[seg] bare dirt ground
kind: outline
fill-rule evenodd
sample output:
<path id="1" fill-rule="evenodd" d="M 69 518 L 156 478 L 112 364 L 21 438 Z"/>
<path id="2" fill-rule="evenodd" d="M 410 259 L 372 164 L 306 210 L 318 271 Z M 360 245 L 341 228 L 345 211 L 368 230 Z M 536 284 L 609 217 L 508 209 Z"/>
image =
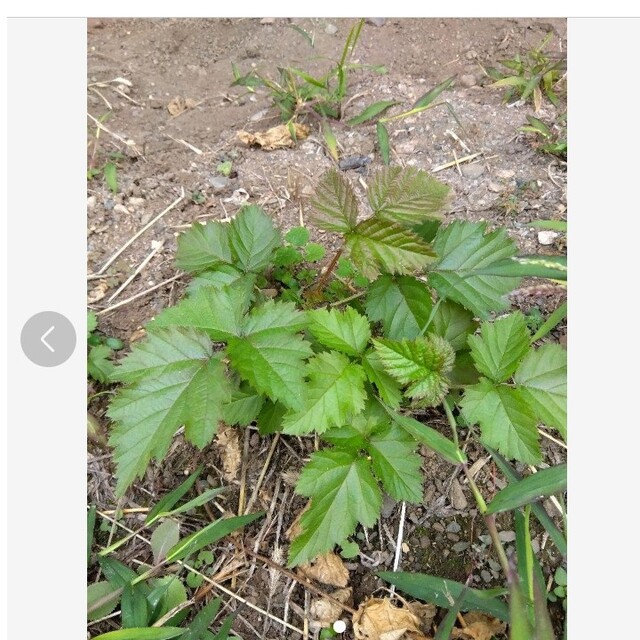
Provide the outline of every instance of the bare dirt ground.
<path id="1" fill-rule="evenodd" d="M 307 199 L 320 175 L 334 164 L 324 145 L 319 119 L 309 119 L 310 136 L 295 148 L 266 151 L 245 146 L 237 137 L 238 130 L 263 131 L 280 122 L 267 91 L 232 87 L 232 62 L 245 74 L 252 68 L 275 78 L 278 66 L 294 66 L 318 74 L 338 58 L 354 20 L 330 19 L 241 19 L 107 19 L 90 21 L 88 31 L 88 167 L 101 167 L 113 151 L 123 155 L 117 163 L 118 192 L 111 193 L 100 174 L 88 182 L 87 215 L 88 307 L 98 312 L 100 331 L 130 344 L 143 335 L 142 325 L 179 298 L 188 280 L 173 266 L 177 235 L 195 221 L 232 218 L 244 201 L 262 206 L 284 231 L 305 221 Z M 343 122 L 377 100 L 396 99 L 406 108 L 429 89 L 455 73 L 457 82 L 445 95 L 459 122 L 444 108 L 431 109 L 416 116 L 389 123 L 393 163 L 429 170 L 467 155 L 481 153 L 476 160 L 439 171 L 437 177 L 452 187 L 455 196 L 446 217 L 452 219 L 488 220 L 492 225 L 506 227 L 523 252 L 557 254 L 567 250 L 561 234 L 549 245 L 540 245 L 537 231 L 528 225 L 535 219 L 566 219 L 566 165 L 536 150 L 520 129 L 533 106 L 510 107 L 502 104 L 502 90 L 491 87 L 481 68 L 535 47 L 550 30 L 555 34 L 546 51 L 557 57 L 566 57 L 566 21 L 557 19 L 387 19 L 380 26 L 367 22 L 353 57 L 361 64 L 386 66 L 384 75 L 365 69 L 352 71 L 342 122 L 331 122 L 343 155 L 368 155 L 371 169 L 380 165 L 374 125 L 350 126 Z M 400 570 L 430 573 L 464 582 L 471 572 L 476 588 L 504 584 L 467 484 L 425 448 L 423 466 L 426 476 L 423 505 L 407 507 Z M 225 595 L 226 607 L 241 610 L 233 629 L 244 638 L 300 637 L 252 607 L 266 611 L 304 631 L 311 595 L 289 576 L 280 574 L 275 590 L 269 567 L 229 546 L 219 549 L 222 569 L 234 567 L 235 579 L 220 577 L 219 582 L 239 595 L 245 604 Z M 178 439 L 165 463 L 151 467 L 144 481 L 136 485 L 121 508 L 148 507 L 203 461 L 212 480 L 233 486 L 224 506 L 234 512 L 241 486 L 251 495 L 273 442 L 249 429 L 238 437 L 243 459 L 235 477 L 225 477 L 219 448 L 213 445 L 201 453 Z M 244 532 L 244 546 L 271 558 L 279 545 L 286 549 L 285 531 L 305 503 L 294 495 L 292 482 L 314 442 L 280 438 L 255 498 L 255 508 L 267 512 L 266 518 Z M 401 506 L 387 501 L 377 528 L 359 532 L 360 556 L 347 562 L 355 607 L 386 585 L 373 574 L 392 568 Z M 89 500 L 105 510 L 116 507 L 109 451 L 92 442 L 89 448 Z M 516 293 L 512 302 L 527 312 L 536 306 L 544 316 L 556 307 L 562 292 L 541 289 Z M 504 485 L 492 462 L 486 461 L 476 480 L 488 496 Z M 535 538 L 547 577 L 561 560 L 541 532 Z M 89 409 L 107 431 L 104 396 L 91 402 Z M 553 123 L 562 112 L 544 100 L 539 118 Z M 172 207 L 144 231 L 105 269 L 105 262 L 173 203 Z M 552 464 L 563 459 L 563 450 L 545 441 L 545 455 Z M 144 558 L 150 551 L 134 544 L 124 558 Z M 500 522 L 508 548 L 513 544 L 512 522 Z M 216 167 L 229 159 L 234 170 L 228 178 L 218 175 Z M 189 102 L 187 110 L 171 113 L 177 97 Z M 314 47 L 294 29 L 294 25 L 313 35 Z M 466 454 L 474 461 L 483 455 L 470 444 Z M 331 241 L 312 229 L 313 240 L 326 244 Z M 132 515 L 125 520 L 134 528 L 141 523 Z M 97 142 L 95 119 L 104 123 Z M 554 338 L 564 340 L 562 326 Z M 140 269 L 121 292 L 117 291 Z"/>

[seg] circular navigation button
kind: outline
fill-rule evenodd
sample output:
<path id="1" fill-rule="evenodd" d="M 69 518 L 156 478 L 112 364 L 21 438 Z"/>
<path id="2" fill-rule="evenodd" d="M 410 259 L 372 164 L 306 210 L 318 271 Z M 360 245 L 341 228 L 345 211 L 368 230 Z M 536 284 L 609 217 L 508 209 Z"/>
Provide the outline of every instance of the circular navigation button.
<path id="1" fill-rule="evenodd" d="M 62 314 L 52 311 L 46 311 L 34 314 L 25 324 L 21 333 L 21 347 L 28 359 L 35 364 L 44 367 L 55 367 L 65 362 L 72 354 L 75 349 L 77 340 L 75 329 L 69 320 Z"/>

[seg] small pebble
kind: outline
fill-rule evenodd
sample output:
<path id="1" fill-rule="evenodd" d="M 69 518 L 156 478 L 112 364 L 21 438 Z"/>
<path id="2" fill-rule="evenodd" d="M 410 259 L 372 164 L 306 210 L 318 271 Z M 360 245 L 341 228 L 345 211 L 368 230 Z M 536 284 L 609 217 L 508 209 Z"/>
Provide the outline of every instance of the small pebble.
<path id="1" fill-rule="evenodd" d="M 437 522 L 432 525 L 432 528 L 436 531 L 440 533 L 443 533 L 445 530 L 445 528 L 441 523 Z"/>
<path id="2" fill-rule="evenodd" d="M 469 547 L 469 543 L 467 542 L 461 541 L 463 542 L 458 542 L 453 545 L 452 546 L 452 550 L 456 553 L 460 553 L 464 551 Z"/>
<path id="3" fill-rule="evenodd" d="M 378 27 L 380 27 L 384 25 L 386 21 L 386 18 L 368 18 L 364 21 L 368 24 Z"/>
<path id="4" fill-rule="evenodd" d="M 250 121 L 255 122 L 259 121 L 265 118 L 268 114 L 269 110 L 268 109 L 264 109 L 254 114 L 253 115 L 249 117 Z"/>
<path id="5" fill-rule="evenodd" d="M 275 18 L 271 18 L 267 17 L 268 18 L 263 18 L 260 20 L 260 24 L 266 25 L 267 24 L 271 24 L 275 23 Z"/>
<path id="6" fill-rule="evenodd" d="M 103 205 L 105 209 L 109 210 L 113 210 L 115 205 L 115 204 L 114 200 L 110 198 L 106 198 L 103 202 Z"/>
<path id="7" fill-rule="evenodd" d="M 332 35 L 336 34 L 338 30 L 337 26 L 333 24 L 327 24 L 325 28 L 325 33 Z"/>
<path id="8" fill-rule="evenodd" d="M 492 577 L 489 571 L 485 570 L 482 570 L 481 572 L 481 576 L 482 578 L 485 583 L 489 583 L 491 581 Z"/>
<path id="9" fill-rule="evenodd" d="M 495 183 L 491 182 L 490 182 L 487 187 L 489 191 L 496 193 L 500 193 L 502 191 L 502 187 L 501 187 Z"/>
<path id="10" fill-rule="evenodd" d="M 476 179 L 480 177 L 485 171 L 485 166 L 477 162 L 472 164 L 464 165 L 461 169 L 463 175 L 470 179 Z"/>
<path id="11" fill-rule="evenodd" d="M 129 211 L 125 205 L 121 204 L 116 204 L 113 209 L 115 213 L 119 213 L 123 215 L 129 215 Z"/>
<path id="12" fill-rule="evenodd" d="M 553 244 L 559 234 L 551 230 L 543 230 L 538 232 L 538 240 L 539 244 L 547 246 Z"/>
<path id="13" fill-rule="evenodd" d="M 465 74 L 460 77 L 460 84 L 462 87 L 471 88 L 477 84 L 477 79 L 475 75 L 471 74 Z"/>
<path id="14" fill-rule="evenodd" d="M 88 210 L 92 210 L 95 208 L 96 204 L 96 197 L 94 196 L 89 196 L 87 199 L 87 208 Z"/>
<path id="15" fill-rule="evenodd" d="M 465 55 L 465 57 L 469 60 L 471 60 L 477 58 L 478 56 L 477 52 L 475 50 L 471 49 Z"/>
<path id="16" fill-rule="evenodd" d="M 515 171 L 508 169 L 502 169 L 497 171 L 496 172 L 496 176 L 499 178 L 507 180 L 513 178 L 515 175 Z"/>
<path id="17" fill-rule="evenodd" d="M 462 488 L 459 482 L 456 477 L 452 483 L 449 496 L 453 507 L 458 510 L 463 510 L 467 508 L 468 504 L 463 492 Z"/>
<path id="18" fill-rule="evenodd" d="M 458 533 L 461 531 L 461 527 L 457 522 L 453 521 L 448 524 L 446 528 L 447 532 L 454 533 Z"/>
<path id="19" fill-rule="evenodd" d="M 516 537 L 515 531 L 509 530 L 505 531 L 501 531 L 497 534 L 501 542 L 511 542 L 515 541 Z"/>
<path id="20" fill-rule="evenodd" d="M 137 207 L 145 204 L 145 199 L 140 197 L 132 197 L 128 199 L 128 204 L 134 207 Z"/>
<path id="21" fill-rule="evenodd" d="M 231 188 L 232 182 L 230 179 L 224 176 L 211 176 L 208 181 L 212 188 L 215 194 L 223 193 L 224 192 Z"/>
<path id="22" fill-rule="evenodd" d="M 460 540 L 460 536 L 454 533 L 447 533 L 446 536 L 448 540 L 453 542 L 457 542 Z"/>

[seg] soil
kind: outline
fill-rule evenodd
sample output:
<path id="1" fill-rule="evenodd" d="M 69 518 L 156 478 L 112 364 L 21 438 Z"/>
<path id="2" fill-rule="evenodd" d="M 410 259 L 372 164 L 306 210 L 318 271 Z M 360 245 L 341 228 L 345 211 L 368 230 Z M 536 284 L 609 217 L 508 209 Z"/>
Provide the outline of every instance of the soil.
<path id="1" fill-rule="evenodd" d="M 196 221 L 231 219 L 244 202 L 261 205 L 284 231 L 304 223 L 307 199 L 320 175 L 335 164 L 325 146 L 320 119 L 306 116 L 311 135 L 294 147 L 269 151 L 249 147 L 238 139 L 238 131 L 260 132 L 281 123 L 267 90 L 233 86 L 232 62 L 244 74 L 253 69 L 275 79 L 278 67 L 291 66 L 319 75 L 339 57 L 354 20 L 326 18 L 284 19 L 92 19 L 88 26 L 88 111 L 105 129 L 88 119 L 88 166 L 97 170 L 116 155 L 118 190 L 113 194 L 100 172 L 88 182 L 87 216 L 88 306 L 98 313 L 100 331 L 129 345 L 144 336 L 143 324 L 180 298 L 188 279 L 175 269 L 176 235 Z M 554 34 L 545 52 L 554 57 L 566 57 L 566 21 L 561 19 L 388 19 L 365 24 L 352 61 L 366 66 L 351 71 L 341 121 L 330 121 L 343 157 L 366 155 L 368 172 L 381 165 L 374 125 L 349 126 L 345 122 L 375 101 L 394 99 L 405 109 L 446 78 L 456 75 L 454 86 L 443 95 L 452 109 L 443 106 L 388 123 L 393 163 L 428 170 L 478 152 L 476 159 L 437 171 L 437 177 L 452 187 L 454 198 L 445 218 L 489 221 L 490 226 L 505 226 L 523 253 L 566 253 L 563 233 L 544 246 L 530 223 L 538 219 L 566 220 L 566 164 L 536 149 L 533 137 L 520 131 L 534 107 L 503 104 L 503 89 L 493 87 L 482 69 L 537 46 L 549 30 Z M 424 450 L 425 498 L 421 507 L 407 506 L 401 570 L 429 573 L 465 582 L 471 572 L 476 588 L 504 584 L 468 486 L 454 470 Z M 302 629 L 312 595 L 283 574 L 275 591 L 268 588 L 272 575 L 266 565 L 229 547 L 221 551 L 230 562 L 245 561 L 234 580 L 219 580 L 245 600 L 233 628 L 243 638 L 300 637 L 255 611 L 252 604 Z M 220 449 L 213 445 L 201 453 L 178 438 L 164 464 L 151 466 L 146 478 L 132 489 L 124 507 L 150 506 L 157 496 L 173 488 L 202 461 L 212 481 L 231 485 L 224 507 L 235 510 L 242 485 L 250 495 L 263 468 L 272 441 L 248 429 L 244 462 L 235 477 L 225 477 Z M 267 520 L 243 531 L 245 546 L 270 559 L 286 541 L 284 533 L 305 503 L 293 495 L 294 478 L 313 442 L 279 439 L 254 505 L 267 513 Z M 359 529 L 360 556 L 348 562 L 355 606 L 373 594 L 382 597 L 384 584 L 374 572 L 392 569 L 401 505 L 386 503 L 379 525 L 366 532 Z M 89 456 L 89 500 L 105 509 L 115 508 L 111 462 L 107 451 L 92 441 Z M 536 307 L 544 318 L 566 295 L 558 287 L 524 287 L 513 295 L 513 304 L 528 312 Z M 546 578 L 562 560 L 539 530 L 534 534 Z M 500 475 L 489 459 L 476 477 L 481 489 L 489 496 L 501 487 Z M 562 94 L 559 110 L 545 100 L 536 117 L 553 124 L 567 107 Z M 544 440 L 546 460 L 555 464 L 565 457 L 561 448 Z M 89 407 L 104 429 L 108 428 L 101 397 Z M 224 180 L 216 168 L 223 161 L 232 161 L 232 174 Z M 313 240 L 331 246 L 331 238 L 311 229 Z M 483 456 L 470 442 L 467 453 L 472 461 Z M 127 550 L 130 558 L 149 553 L 139 546 Z M 498 522 L 509 540 L 514 523 Z M 566 327 L 560 326 L 553 338 L 565 341 Z M 361 175 L 352 170 L 345 172 L 356 186 Z M 226 607 L 235 611 L 238 602 L 225 595 Z M 367 65 L 384 65 L 388 73 L 378 74 Z M 133 515 L 124 520 L 134 528 L 141 524 Z M 313 37 L 312 48 L 300 29 Z"/>

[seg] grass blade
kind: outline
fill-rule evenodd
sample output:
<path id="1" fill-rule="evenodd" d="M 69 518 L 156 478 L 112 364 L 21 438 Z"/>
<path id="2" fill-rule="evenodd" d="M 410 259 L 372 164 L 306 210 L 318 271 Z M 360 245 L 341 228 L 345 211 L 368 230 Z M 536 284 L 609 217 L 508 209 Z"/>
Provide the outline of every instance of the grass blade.
<path id="1" fill-rule="evenodd" d="M 114 194 L 118 192 L 117 169 L 116 165 L 112 162 L 107 162 L 104 166 L 103 172 L 106 183 L 108 187 Z"/>
<path id="2" fill-rule="evenodd" d="M 434 636 L 434 640 L 449 640 L 452 631 L 465 599 L 468 589 L 466 586 L 460 593 L 442 621 L 438 626 L 436 635 Z"/>
<path id="3" fill-rule="evenodd" d="M 161 512 L 157 517 L 163 517 L 176 515 L 185 512 L 203 505 L 225 490 L 225 487 L 219 487 L 210 489 L 188 502 L 173 510 L 165 512 Z"/>
<path id="4" fill-rule="evenodd" d="M 152 524 L 161 514 L 165 514 L 170 511 L 179 500 L 187 493 L 203 470 L 204 466 L 200 465 L 184 482 L 175 489 L 161 499 L 149 513 L 144 521 L 146 525 Z"/>
<path id="5" fill-rule="evenodd" d="M 429 106 L 441 93 L 451 86 L 456 76 L 454 75 L 440 83 L 422 96 L 412 105 L 412 109 L 424 108 Z"/>
<path id="6" fill-rule="evenodd" d="M 498 493 L 488 505 L 486 514 L 497 513 L 512 510 L 541 498 L 564 492 L 567 486 L 567 463 L 541 470 L 516 482 L 512 482 Z"/>
<path id="7" fill-rule="evenodd" d="M 339 156 L 337 140 L 334 133 L 329 124 L 325 121 L 323 121 L 322 129 L 323 133 L 323 136 L 330 154 L 333 159 L 337 162 L 339 161 Z"/>
<path id="8" fill-rule="evenodd" d="M 314 48 L 315 45 L 313 36 L 307 32 L 307 31 L 296 25 L 286 25 L 301 35 L 307 41 L 311 48 Z"/>
<path id="9" fill-rule="evenodd" d="M 87 565 L 89 565 L 91 557 L 91 552 L 93 544 L 96 515 L 97 508 L 96 505 L 92 505 L 88 511 L 87 516 Z"/>
<path id="10" fill-rule="evenodd" d="M 158 628 L 148 627 L 136 628 L 122 629 L 95 636 L 94 640 L 167 640 L 179 636 L 184 632 L 184 628 L 172 627 L 160 627 Z"/>
<path id="11" fill-rule="evenodd" d="M 564 302 L 552 313 L 534 335 L 531 339 L 530 343 L 532 344 L 544 337 L 554 329 L 567 315 L 567 309 L 568 307 L 567 302 Z"/>
<path id="12" fill-rule="evenodd" d="M 400 103 L 394 100 L 384 100 L 372 104 L 365 108 L 359 115 L 352 118 L 347 121 L 347 124 L 352 126 L 361 124 L 370 121 L 393 106 L 394 106 Z"/>
<path id="13" fill-rule="evenodd" d="M 567 221 L 559 220 L 538 220 L 531 222 L 528 226 L 538 229 L 547 229 L 556 231 L 561 232 L 567 232 Z"/>
<path id="14" fill-rule="evenodd" d="M 207 630 L 209 626 L 213 621 L 218 613 L 221 603 L 221 598 L 218 597 L 212 600 L 195 616 L 188 629 L 181 638 L 181 640 L 200 640 L 204 637 L 203 635 Z"/>
<path id="15" fill-rule="evenodd" d="M 508 277 L 533 277 L 566 281 L 567 277 L 567 261 L 566 256 L 550 256 L 525 255 L 521 256 L 516 256 L 495 262 L 486 267 L 476 269 L 474 273 L 481 275 Z"/>
<path id="16" fill-rule="evenodd" d="M 390 151 L 389 136 L 388 131 L 384 124 L 379 121 L 376 125 L 376 129 L 378 144 L 382 160 L 384 164 L 388 166 L 390 163 Z"/>

